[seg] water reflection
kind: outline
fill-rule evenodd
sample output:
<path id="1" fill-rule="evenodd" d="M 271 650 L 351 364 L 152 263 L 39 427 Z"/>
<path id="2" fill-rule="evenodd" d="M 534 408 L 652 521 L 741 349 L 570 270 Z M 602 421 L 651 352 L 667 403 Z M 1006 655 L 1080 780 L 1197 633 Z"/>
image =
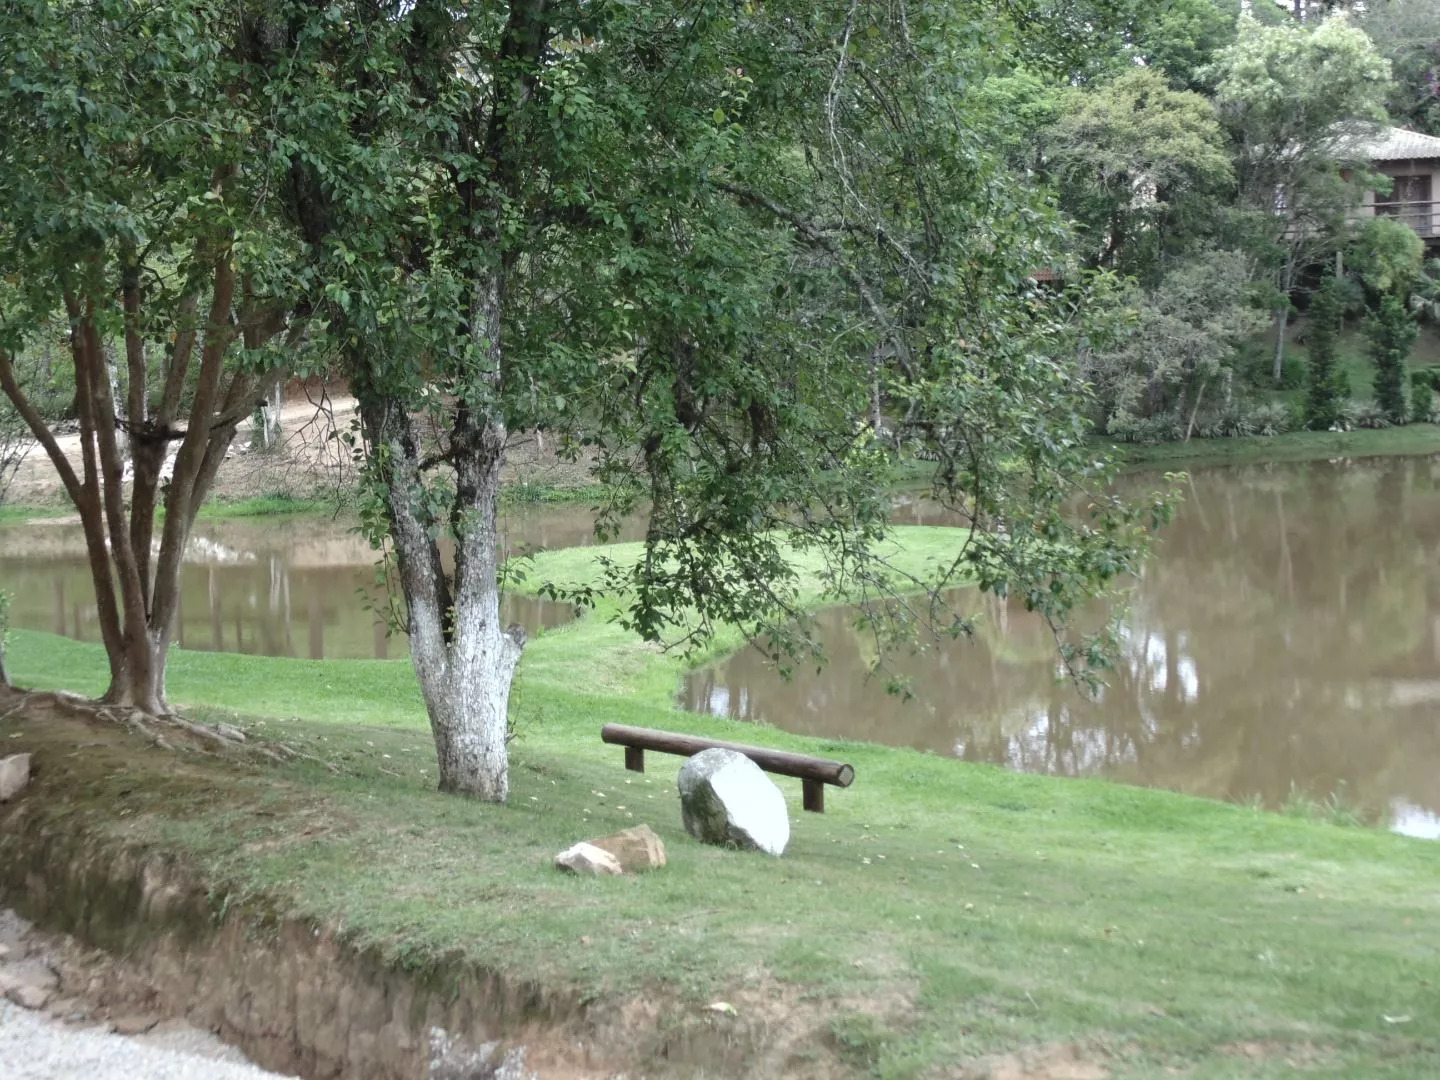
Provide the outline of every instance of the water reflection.
<path id="1" fill-rule="evenodd" d="M 951 598 L 959 609 L 980 615 L 974 639 L 930 643 L 922 653 L 892 657 L 889 667 L 912 682 L 916 697 L 907 701 L 887 693 L 883 679 L 865 679 L 876 648 L 844 609 L 819 616 L 830 664 L 785 682 L 754 649 L 691 676 L 683 695 L 687 707 L 807 733 L 913 746 L 1020 770 L 1070 776 L 1095 776 L 1280 807 L 1298 792 L 1320 799 L 1337 792 L 1401 832 L 1430 836 L 1440 818 L 1440 460 L 1432 458 L 1388 459 L 1198 471 L 1158 556 L 1134 585 L 1120 663 L 1098 700 L 1090 701 L 1057 678 L 1049 628 L 1019 607 L 963 590 Z"/>
<path id="2" fill-rule="evenodd" d="M 386 633 L 383 591 L 376 587 L 374 551 L 343 521 L 306 518 L 200 522 L 190 545 L 182 572 L 181 605 L 172 638 L 180 648 L 315 658 L 403 658 L 409 654 L 404 633 Z M 62 519 L 0 529 L 0 580 L 13 595 L 11 624 L 96 642 L 100 637 L 93 591 L 81 528 Z M 507 546 L 512 550 L 577 546 L 593 542 L 592 514 L 582 506 L 527 509 L 506 514 L 503 526 Z M 530 636 L 573 618 L 569 605 L 508 594 L 503 601 L 502 620 L 523 625 Z"/>

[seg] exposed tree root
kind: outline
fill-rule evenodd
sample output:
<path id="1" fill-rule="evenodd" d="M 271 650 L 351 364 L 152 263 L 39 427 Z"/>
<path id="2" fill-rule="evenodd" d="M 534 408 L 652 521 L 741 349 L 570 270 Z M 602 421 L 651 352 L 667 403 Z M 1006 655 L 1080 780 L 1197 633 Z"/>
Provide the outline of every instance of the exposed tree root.
<path id="1" fill-rule="evenodd" d="M 226 724 L 204 725 L 191 722 L 174 713 L 155 715 L 134 708 L 86 703 L 81 708 L 98 719 L 121 725 L 146 738 L 159 748 L 171 750 L 176 749 L 174 737 L 177 733 L 188 737 L 202 749 L 229 749 L 244 743 L 247 739 L 241 730 Z"/>
<path id="2" fill-rule="evenodd" d="M 333 774 L 338 774 L 343 772 L 338 766 L 315 755 L 302 751 L 287 743 L 275 742 L 267 745 L 255 745 L 256 752 L 280 764 L 287 764 L 296 760 L 304 760 L 320 765 Z"/>
<path id="3" fill-rule="evenodd" d="M 9 708 L 0 713 L 1 721 L 36 704 L 47 704 L 91 721 L 119 727 L 142 737 L 158 749 L 174 752 L 191 751 L 207 754 L 235 754 L 261 758 L 283 765 L 302 760 L 318 765 L 337 775 L 344 771 L 336 764 L 282 741 L 252 740 L 241 728 L 226 723 L 200 724 L 173 713 L 156 715 L 127 706 L 108 705 L 65 691 L 25 691 L 7 687 L 0 689 L 0 705 L 9 704 Z"/>

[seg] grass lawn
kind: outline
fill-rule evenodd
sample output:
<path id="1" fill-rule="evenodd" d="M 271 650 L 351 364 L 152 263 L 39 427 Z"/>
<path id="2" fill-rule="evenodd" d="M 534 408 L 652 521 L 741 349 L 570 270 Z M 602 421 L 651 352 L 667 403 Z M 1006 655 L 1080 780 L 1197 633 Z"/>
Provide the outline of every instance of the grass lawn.
<path id="1" fill-rule="evenodd" d="M 174 652 L 170 696 L 195 716 L 239 719 L 256 737 L 282 739 L 336 765 L 174 767 L 172 754 L 138 747 L 121 766 L 93 769 L 21 716 L 0 719 L 3 746 L 36 746 L 46 784 L 69 791 L 93 827 L 188 854 L 224 894 L 342 925 L 353 942 L 420 969 L 457 949 L 493 970 L 601 1002 L 641 998 L 657 1004 L 660 1025 L 722 999 L 796 1037 L 784 1068 L 756 1067 L 751 1076 L 802 1072 L 821 1057 L 843 1073 L 887 1077 L 987 1075 L 961 1068 L 989 1060 L 998 1077 L 1440 1077 L 1440 845 L 1117 784 L 1032 777 L 905 750 L 819 741 L 675 711 L 672 700 L 683 661 L 634 643 L 607 621 L 604 608 L 529 643 L 516 686 L 511 805 L 475 805 L 433 793 L 434 758 L 415 682 L 406 661 L 310 661 Z M 841 757 L 856 766 L 855 786 L 829 795 L 825 816 L 801 813 L 799 783 L 778 778 L 792 810 L 792 845 L 781 860 L 702 847 L 683 833 L 673 779 L 679 761 L 651 754 L 648 774 L 630 774 L 597 734 L 606 721 L 665 727 Z M 577 879 L 554 871 L 549 860 L 569 843 L 644 821 L 667 843 L 669 866 L 640 878 Z M 14 632 L 7 659 L 17 683 L 96 692 L 104 682 L 101 650 L 40 633 Z M 953 531 L 904 530 L 902 559 L 918 570 L 955 543 Z M 541 555 L 529 579 L 583 580 L 594 549 Z M 1015 1071 L 1027 1051 L 1071 1071 Z M 670 1075 L 665 1063 L 639 1061 L 635 1073 Z"/>
<path id="2" fill-rule="evenodd" d="M 1268 437 L 1193 439 L 1188 443 L 1162 443 L 1153 445 L 1117 444 L 1110 447 L 1124 467 L 1181 469 L 1194 465 L 1252 464 L 1271 462 L 1312 460 L 1328 458 L 1440 453 L 1440 424 L 1412 424 L 1388 429 L 1365 429 L 1346 432 L 1297 431 Z"/>

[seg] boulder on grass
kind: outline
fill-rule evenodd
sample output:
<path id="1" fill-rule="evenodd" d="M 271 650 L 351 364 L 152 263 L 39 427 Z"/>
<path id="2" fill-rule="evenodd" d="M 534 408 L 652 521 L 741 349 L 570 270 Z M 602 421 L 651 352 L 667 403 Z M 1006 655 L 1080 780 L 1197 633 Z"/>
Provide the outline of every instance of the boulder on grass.
<path id="1" fill-rule="evenodd" d="M 30 776 L 31 754 L 23 753 L 0 758 L 0 802 L 9 801 L 19 794 L 27 786 Z"/>
<path id="2" fill-rule="evenodd" d="M 648 825 L 642 824 L 605 837 L 591 840 L 589 844 L 610 853 L 620 865 L 624 872 L 632 873 L 664 867 L 667 861 L 663 841 Z"/>
<path id="3" fill-rule="evenodd" d="M 586 842 L 580 842 L 562 852 L 555 857 L 554 863 L 557 868 L 576 873 L 598 875 L 612 874 L 617 875 L 623 873 L 621 865 L 610 852 Z"/>
<path id="4" fill-rule="evenodd" d="M 758 765 L 739 752 L 712 747 L 689 758 L 679 772 L 678 783 L 684 825 L 688 833 L 704 843 L 760 851 L 779 856 L 787 845 L 790 831 L 787 808 L 782 793 Z"/>

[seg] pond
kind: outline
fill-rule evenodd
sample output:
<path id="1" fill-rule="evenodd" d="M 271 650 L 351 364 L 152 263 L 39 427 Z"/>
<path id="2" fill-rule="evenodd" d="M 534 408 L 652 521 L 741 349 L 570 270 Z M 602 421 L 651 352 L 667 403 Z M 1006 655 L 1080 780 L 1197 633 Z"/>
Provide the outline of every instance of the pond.
<path id="1" fill-rule="evenodd" d="M 1358 808 L 1400 832 L 1440 839 L 1440 458 L 1372 459 L 1195 471 L 1172 527 L 1130 594 L 1122 660 L 1097 701 L 1057 678 L 1054 645 L 1047 626 L 1018 606 L 960 590 L 951 597 L 956 608 L 980 615 L 975 636 L 892 657 L 888 668 L 914 686 L 909 701 L 887 693 L 885 677 L 865 677 L 876 648 L 846 608 L 822 613 L 819 622 L 829 664 L 783 679 L 754 648 L 691 675 L 682 694 L 685 707 L 805 733 L 907 746 L 1019 770 L 1065 776 L 1097 776 L 1279 808 L 1306 799 Z"/>
<path id="2" fill-rule="evenodd" d="M 180 648 L 313 658 L 402 658 L 409 655 L 404 633 L 386 633 L 386 621 L 375 614 L 385 593 L 376 586 L 376 554 L 348 521 L 314 517 L 229 519 L 197 522 L 182 572 L 181 609 L 173 637 Z M 100 641 L 93 589 L 80 526 L 69 519 L 41 519 L 0 529 L 0 582 L 13 596 L 11 625 L 48 631 L 86 641 Z M 504 514 L 503 532 L 511 549 L 570 547 L 593 543 L 593 515 L 583 504 L 521 508 Z M 506 624 L 520 623 L 530 635 L 573 618 L 571 606 L 530 597 L 506 595 L 501 613 Z M 637 525 L 623 537 L 628 540 L 639 534 Z"/>
<path id="3" fill-rule="evenodd" d="M 976 636 L 893 657 L 889 667 L 912 683 L 916 696 L 902 700 L 866 674 L 876 650 L 844 608 L 818 616 L 829 664 L 786 681 L 753 649 L 691 675 L 681 697 L 686 707 L 805 733 L 914 747 L 1014 769 L 1066 776 L 1094 776 L 1279 807 L 1302 796 L 1358 806 L 1403 832 L 1440 838 L 1440 458 L 1392 458 L 1195 471 L 1174 524 L 1131 592 L 1122 662 L 1096 702 L 1058 679 L 1049 629 L 1020 609 L 962 589 L 951 597 L 956 608 L 979 615 Z M 404 658 L 406 641 L 374 616 L 374 553 L 346 522 L 309 517 L 201 521 L 187 557 L 176 637 L 182 648 L 319 658 Z M 79 525 L 45 519 L 0 529 L 0 582 L 15 595 L 12 624 L 94 641 L 100 636 Z M 591 513 L 582 505 L 517 508 L 505 514 L 504 533 L 511 548 L 559 548 L 593 543 Z M 509 595 L 504 617 L 534 633 L 572 618 L 568 605 Z M 905 523 L 945 524 L 946 515 L 924 499 L 899 497 L 894 518 Z M 635 539 L 643 526 L 632 521 L 620 538 Z M 1124 482 L 1152 488 L 1153 476 Z"/>

